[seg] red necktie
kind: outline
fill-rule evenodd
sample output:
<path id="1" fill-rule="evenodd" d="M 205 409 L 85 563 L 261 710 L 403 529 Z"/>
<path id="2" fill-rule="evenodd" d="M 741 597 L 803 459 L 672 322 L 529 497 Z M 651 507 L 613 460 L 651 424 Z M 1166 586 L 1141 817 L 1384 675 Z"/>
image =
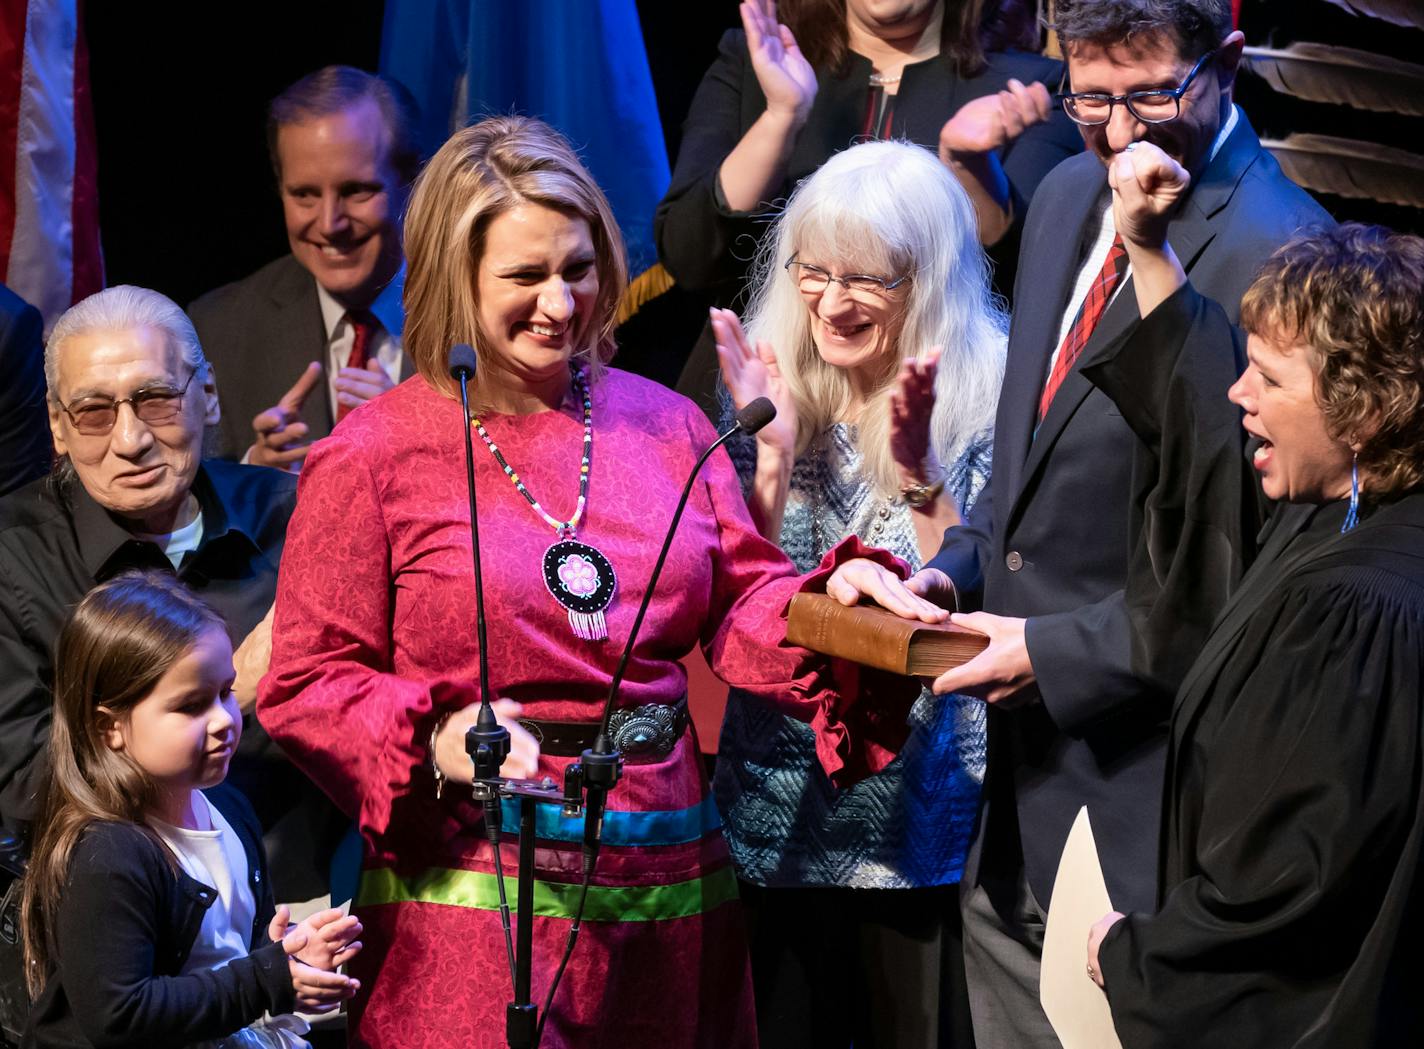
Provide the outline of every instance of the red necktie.
<path id="1" fill-rule="evenodd" d="M 1046 415 L 1054 396 L 1064 380 L 1075 364 L 1090 338 L 1126 267 L 1127 255 L 1120 237 L 1115 237 L 1102 268 L 1089 290 L 1065 337 L 1040 399 L 1038 418 L 1040 423 Z"/>
<path id="2" fill-rule="evenodd" d="M 367 361 L 367 352 L 370 341 L 379 322 L 368 311 L 358 310 L 348 311 L 345 316 L 353 331 L 353 340 L 345 367 L 350 368 L 365 368 Z M 339 404 L 337 411 L 337 422 L 341 421 L 352 410 L 350 406 Z"/>

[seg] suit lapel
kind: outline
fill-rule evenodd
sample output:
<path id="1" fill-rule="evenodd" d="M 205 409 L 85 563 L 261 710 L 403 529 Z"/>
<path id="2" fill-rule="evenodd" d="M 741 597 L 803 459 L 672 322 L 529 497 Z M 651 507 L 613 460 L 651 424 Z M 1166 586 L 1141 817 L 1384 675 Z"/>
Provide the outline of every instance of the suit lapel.
<path id="1" fill-rule="evenodd" d="M 1259 152 L 1259 141 L 1243 116 L 1239 116 L 1236 127 L 1208 166 L 1177 217 L 1169 224 L 1168 239 L 1187 273 L 1216 235 L 1213 218 L 1229 203 L 1240 181 Z M 1058 437 L 1093 387 L 1082 374 L 1082 369 L 1096 363 L 1102 352 L 1140 318 L 1130 273 L 1098 324 L 1070 374 L 1066 376 L 1036 434 L 1031 435 L 1020 478 L 1013 490 L 1015 498 L 1009 520 Z M 1045 361 L 1052 351 L 1055 329 L 1045 337 Z M 1068 296 L 1064 288 L 1054 321 L 1060 321 Z M 1069 286 L 1078 262 L 1076 258 L 1067 276 Z M 1036 400 L 1030 414 L 1036 419 Z M 1237 304 L 1228 304 L 1233 313 Z"/>
<path id="2" fill-rule="evenodd" d="M 1028 480 L 1030 460 L 1037 458 L 1033 450 L 1037 407 L 1057 340 L 1057 333 L 1077 272 L 1084 230 L 1097 216 L 1105 175 L 1100 161 L 1084 153 L 1065 162 L 1058 170 L 1063 173 L 1062 186 L 1041 186 L 1039 205 L 1052 211 L 1049 220 L 1035 223 L 1021 250 L 1010 339 L 1011 349 L 996 426 L 995 480 L 1002 478 L 1004 499 L 995 501 L 1010 512 Z M 1070 373 L 1055 402 L 1078 376 Z"/>
<path id="3" fill-rule="evenodd" d="M 277 323 L 273 360 L 300 362 L 318 361 L 326 368 L 326 349 L 328 340 L 314 279 L 306 269 L 289 257 L 290 264 L 282 280 L 273 286 L 272 304 Z M 329 434 L 334 424 L 325 375 L 323 380 L 307 399 L 302 412 L 304 418 L 312 428 L 312 439 L 318 439 Z M 287 384 L 297 378 L 293 374 Z"/>

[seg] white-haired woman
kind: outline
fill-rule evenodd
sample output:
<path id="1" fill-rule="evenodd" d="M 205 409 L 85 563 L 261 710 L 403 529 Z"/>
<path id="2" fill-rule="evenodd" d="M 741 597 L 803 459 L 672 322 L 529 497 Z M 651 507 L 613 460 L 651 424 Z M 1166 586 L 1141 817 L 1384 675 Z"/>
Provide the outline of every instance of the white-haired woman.
<path id="1" fill-rule="evenodd" d="M 891 551 L 916 568 L 938 548 L 944 528 L 959 522 L 984 488 L 990 467 L 993 418 L 1003 371 L 1006 322 L 992 295 L 970 200 L 933 153 L 906 143 L 872 141 L 834 156 L 798 188 L 764 244 L 744 329 L 731 311 L 712 311 L 719 361 L 733 405 L 768 395 L 778 407 L 776 420 L 734 453 L 743 472 L 754 522 L 805 571 L 848 535 Z M 719 749 L 717 795 L 752 919 L 753 972 L 763 1044 L 940 1045 L 941 958 L 957 956 L 956 888 L 975 817 L 983 763 L 983 706 L 972 699 L 924 694 L 914 708 L 910 741 L 889 769 L 847 790 L 836 790 L 814 762 L 814 738 L 804 725 L 750 703 L 730 702 Z"/>

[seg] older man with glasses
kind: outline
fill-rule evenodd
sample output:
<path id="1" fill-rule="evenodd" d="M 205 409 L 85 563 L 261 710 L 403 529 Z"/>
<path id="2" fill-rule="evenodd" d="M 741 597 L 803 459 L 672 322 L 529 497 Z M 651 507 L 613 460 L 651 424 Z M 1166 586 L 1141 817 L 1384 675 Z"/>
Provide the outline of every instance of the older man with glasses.
<path id="1" fill-rule="evenodd" d="M 117 286 L 83 300 L 59 318 L 44 350 L 50 429 L 59 459 L 53 473 L 0 499 L 0 816 L 11 830 L 23 830 L 36 812 L 50 719 L 53 646 L 66 613 L 93 585 L 129 568 L 171 570 L 224 616 L 234 641 L 239 703 L 249 713 L 270 652 L 270 612 L 286 527 L 295 502 L 296 479 L 279 471 L 202 458 L 205 431 L 220 417 L 215 380 L 189 319 L 177 305 L 155 291 Z M 278 898 L 302 901 L 325 893 L 330 848 L 344 823 L 249 718 L 230 778 L 250 795 L 265 826 Z"/>
<path id="2" fill-rule="evenodd" d="M 952 579 L 961 595 L 982 594 L 982 611 L 960 620 L 989 634 L 992 643 L 981 656 L 937 680 L 936 692 L 979 694 L 990 703 L 987 775 L 976 841 L 962 883 L 966 955 L 976 1039 L 980 1048 L 1059 1045 L 1038 1003 L 1038 962 L 1057 863 L 1076 812 L 1087 805 L 1112 901 L 1122 911 L 1154 909 L 1166 721 L 1178 681 L 1203 642 L 1212 613 L 1241 574 L 1244 552 L 1226 536 L 1151 536 L 1164 564 L 1134 564 L 1130 554 L 1142 533 L 1141 482 L 1132 465 L 1151 453 L 1114 404 L 1085 374 L 1140 317 L 1141 286 L 1180 266 L 1198 291 L 1220 303 L 1234 323 L 1242 294 L 1259 264 L 1297 229 L 1331 220 L 1305 193 L 1284 177 L 1230 97 L 1244 37 L 1233 30 L 1229 0 L 1058 0 L 1054 23 L 1066 55 L 1067 81 L 1058 99 L 1083 134 L 1087 152 L 1061 164 L 1041 183 L 1025 221 L 1006 375 L 998 409 L 991 488 L 962 527 L 949 528 L 939 554 L 904 587 L 863 561 L 845 566 L 828 588 L 849 602 L 863 592 L 907 614 L 929 613 L 918 596 L 944 604 Z M 1190 606 L 1130 607 L 1124 592 L 1129 572 L 1153 571 L 1190 592 Z M 1237 349 L 1229 339 L 1193 345 L 1194 365 L 1224 392 L 1238 371 Z"/>

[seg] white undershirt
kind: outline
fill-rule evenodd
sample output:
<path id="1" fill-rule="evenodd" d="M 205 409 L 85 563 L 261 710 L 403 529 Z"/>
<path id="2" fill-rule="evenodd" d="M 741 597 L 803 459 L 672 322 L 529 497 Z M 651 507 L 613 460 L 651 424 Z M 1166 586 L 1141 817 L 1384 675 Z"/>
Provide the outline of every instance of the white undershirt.
<path id="1" fill-rule="evenodd" d="M 183 973 L 216 969 L 235 959 L 247 956 L 255 913 L 255 901 L 250 887 L 248 862 L 239 837 L 226 820 L 198 790 L 193 793 L 193 805 L 201 823 L 203 811 L 212 830 L 202 831 L 181 828 L 150 817 L 152 827 L 174 852 L 187 875 L 216 891 L 216 897 L 207 910 L 184 968 Z"/>
<path id="2" fill-rule="evenodd" d="M 1061 319 L 1053 352 L 1045 376 L 1045 381 L 1052 371 L 1067 334 L 1092 285 L 1097 279 L 1105 263 L 1116 233 L 1112 207 L 1111 190 L 1104 182 L 1099 215 L 1095 228 L 1092 224 L 1085 231 L 1085 251 L 1066 310 Z M 1228 117 L 1215 139 L 1207 162 L 1213 160 L 1237 124 L 1239 111 L 1233 103 Z M 1109 305 L 1125 286 L 1130 275 L 1130 264 L 1125 259 L 1123 271 L 1109 300 Z"/>
<path id="3" fill-rule="evenodd" d="M 180 566 L 184 556 L 197 550 L 201 544 L 203 533 L 203 518 L 200 510 L 191 522 L 169 533 L 164 534 L 134 533 L 135 538 L 149 542 L 159 547 L 168 558 L 176 571 Z"/>
<path id="4" fill-rule="evenodd" d="M 373 333 L 367 347 L 367 358 L 376 360 L 392 383 L 399 383 L 402 363 L 401 337 L 403 329 L 402 293 L 405 271 L 403 267 L 370 305 L 369 310 L 381 324 Z M 354 339 L 354 327 L 346 317 L 347 309 L 318 284 L 317 290 L 324 326 L 328 341 L 325 361 L 328 393 L 334 419 L 337 412 L 335 380 L 341 369 L 346 366 Z"/>

